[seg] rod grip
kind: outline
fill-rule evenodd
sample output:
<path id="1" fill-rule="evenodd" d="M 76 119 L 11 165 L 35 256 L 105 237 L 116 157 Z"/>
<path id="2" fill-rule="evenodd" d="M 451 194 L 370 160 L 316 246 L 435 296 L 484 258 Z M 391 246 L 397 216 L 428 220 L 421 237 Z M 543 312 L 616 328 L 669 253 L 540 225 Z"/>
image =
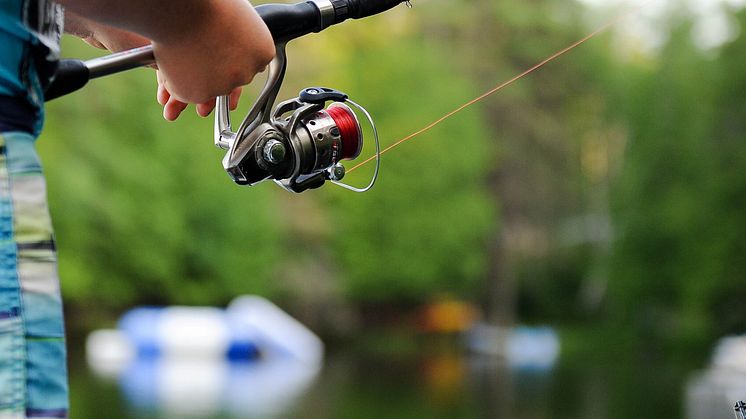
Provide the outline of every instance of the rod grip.
<path id="1" fill-rule="evenodd" d="M 59 97 L 76 91 L 86 85 L 90 78 L 90 72 L 87 66 L 82 60 L 74 59 L 65 59 L 59 61 L 55 77 L 45 91 L 45 101 L 49 101 Z"/>
<path id="2" fill-rule="evenodd" d="M 286 42 L 312 32 L 318 31 L 322 29 L 319 11 L 311 2 L 303 2 L 292 4 L 263 4 L 256 7 L 256 11 L 265 23 L 270 31 L 275 42 L 278 43 Z"/>
<path id="3" fill-rule="evenodd" d="M 349 18 L 358 19 L 378 14 L 393 8 L 406 1 L 404 0 L 348 0 L 349 14 Z"/>

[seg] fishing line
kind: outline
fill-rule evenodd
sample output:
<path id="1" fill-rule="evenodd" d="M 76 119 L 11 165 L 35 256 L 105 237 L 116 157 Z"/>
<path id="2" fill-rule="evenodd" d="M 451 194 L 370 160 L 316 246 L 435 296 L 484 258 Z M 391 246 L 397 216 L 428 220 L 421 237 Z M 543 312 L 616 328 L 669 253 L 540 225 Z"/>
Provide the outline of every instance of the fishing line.
<path id="1" fill-rule="evenodd" d="M 565 48 L 553 54 L 527 70 L 508 80 L 458 107 L 431 123 L 399 140 L 380 151 L 380 156 L 426 132 L 465 109 L 481 101 L 527 76 L 583 44 L 626 18 L 638 9 L 637 8 L 623 14 L 608 22 L 584 37 Z M 376 156 L 372 156 L 356 165 L 347 171 L 348 174 L 368 163 L 375 160 Z"/>

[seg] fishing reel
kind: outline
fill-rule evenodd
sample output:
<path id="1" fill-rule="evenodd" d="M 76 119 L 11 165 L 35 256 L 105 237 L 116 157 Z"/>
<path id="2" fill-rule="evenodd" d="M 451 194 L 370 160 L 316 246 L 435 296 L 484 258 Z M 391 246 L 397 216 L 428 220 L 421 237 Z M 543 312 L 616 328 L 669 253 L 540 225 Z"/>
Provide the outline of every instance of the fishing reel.
<path id="1" fill-rule="evenodd" d="M 270 64 L 266 83 L 248 113 L 235 132 L 231 128 L 228 96 L 219 97 L 216 104 L 215 125 L 215 145 L 227 151 L 222 162 L 225 170 L 237 184 L 251 186 L 271 179 L 286 190 L 297 193 L 320 187 L 327 181 L 356 192 L 366 192 L 375 185 L 380 165 L 380 148 L 377 131 L 371 116 L 363 107 L 350 100 L 347 95 L 334 89 L 316 87 L 303 89 L 297 97 L 273 106 L 285 74 L 287 61 L 284 44 L 277 46 L 276 56 Z M 341 160 L 354 160 L 360 155 L 364 142 L 360 122 L 353 108 L 364 114 L 372 129 L 376 150 L 375 169 L 371 180 L 367 186 L 360 188 L 341 182 L 346 172 Z"/>

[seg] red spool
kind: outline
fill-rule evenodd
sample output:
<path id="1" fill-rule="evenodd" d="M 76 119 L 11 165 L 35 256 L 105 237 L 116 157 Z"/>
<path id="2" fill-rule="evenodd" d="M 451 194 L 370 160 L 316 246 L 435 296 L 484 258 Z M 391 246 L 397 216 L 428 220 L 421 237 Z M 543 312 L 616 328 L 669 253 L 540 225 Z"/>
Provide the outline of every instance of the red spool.
<path id="1" fill-rule="evenodd" d="M 338 103 L 330 105 L 326 111 L 335 123 L 339 130 L 342 142 L 341 159 L 347 159 L 351 160 L 357 158 L 360 154 L 362 150 L 362 132 L 356 116 L 352 110 L 345 105 Z"/>

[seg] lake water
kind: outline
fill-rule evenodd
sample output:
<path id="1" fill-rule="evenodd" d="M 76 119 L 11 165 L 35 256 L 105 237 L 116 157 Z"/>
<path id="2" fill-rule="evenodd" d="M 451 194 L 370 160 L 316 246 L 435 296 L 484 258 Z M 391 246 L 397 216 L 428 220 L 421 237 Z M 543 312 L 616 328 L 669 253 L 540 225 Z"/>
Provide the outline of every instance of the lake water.
<path id="1" fill-rule="evenodd" d="M 717 403 L 710 417 L 693 417 L 686 407 L 687 388 L 696 372 L 673 366 L 621 361 L 586 361 L 581 357 L 563 358 L 550 370 L 514 369 L 492 358 L 467 356 L 453 350 L 409 351 L 406 355 L 372 354 L 368 351 L 341 350 L 327 355 L 323 369 L 300 371 L 291 365 L 260 366 L 249 364 L 179 364 L 147 363 L 133 369 L 133 373 L 115 378 L 94 374 L 80 357 L 73 357 L 71 373 L 73 418 L 259 418 L 264 417 L 297 418 L 400 418 L 593 419 L 629 418 L 646 419 L 680 418 L 685 419 L 734 418 L 729 402 Z"/>

